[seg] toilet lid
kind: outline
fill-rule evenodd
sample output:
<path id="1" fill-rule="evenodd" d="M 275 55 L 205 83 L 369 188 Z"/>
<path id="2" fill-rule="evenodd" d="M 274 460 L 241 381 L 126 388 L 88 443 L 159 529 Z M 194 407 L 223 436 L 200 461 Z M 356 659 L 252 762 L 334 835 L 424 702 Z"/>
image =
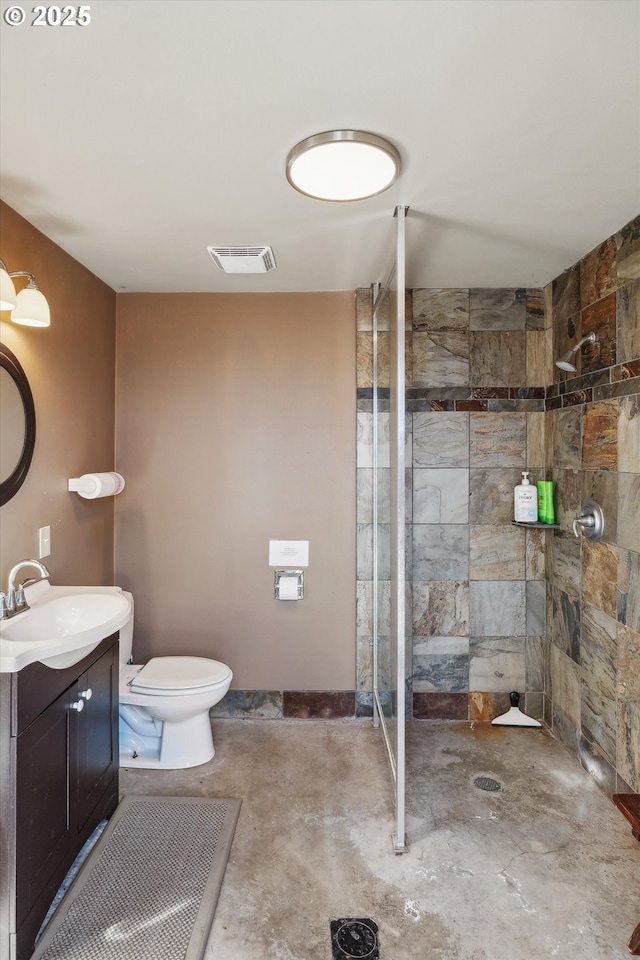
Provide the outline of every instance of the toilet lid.
<path id="1" fill-rule="evenodd" d="M 227 665 L 212 659 L 196 657 L 169 656 L 152 658 L 135 677 L 130 685 L 132 689 L 179 690 L 193 689 L 225 682 L 230 677 L 231 671 Z"/>

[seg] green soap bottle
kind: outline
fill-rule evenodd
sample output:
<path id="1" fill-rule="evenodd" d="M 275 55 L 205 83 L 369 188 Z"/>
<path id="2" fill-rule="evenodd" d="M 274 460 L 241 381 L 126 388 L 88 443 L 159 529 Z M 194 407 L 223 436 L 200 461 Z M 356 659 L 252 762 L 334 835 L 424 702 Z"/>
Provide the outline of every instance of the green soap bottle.
<path id="1" fill-rule="evenodd" d="M 552 524 L 555 522 L 553 489 L 554 486 L 553 481 L 537 481 L 538 503 L 538 521 L 543 523 Z"/>

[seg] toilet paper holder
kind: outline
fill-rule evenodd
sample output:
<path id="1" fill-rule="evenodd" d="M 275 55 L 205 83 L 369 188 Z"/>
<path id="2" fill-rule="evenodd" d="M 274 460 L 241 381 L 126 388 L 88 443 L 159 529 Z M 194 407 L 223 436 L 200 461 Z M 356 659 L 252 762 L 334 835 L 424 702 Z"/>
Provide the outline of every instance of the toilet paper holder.
<path id="1" fill-rule="evenodd" d="M 304 570 L 274 570 L 274 598 L 277 600 L 300 600 L 304 598 Z"/>

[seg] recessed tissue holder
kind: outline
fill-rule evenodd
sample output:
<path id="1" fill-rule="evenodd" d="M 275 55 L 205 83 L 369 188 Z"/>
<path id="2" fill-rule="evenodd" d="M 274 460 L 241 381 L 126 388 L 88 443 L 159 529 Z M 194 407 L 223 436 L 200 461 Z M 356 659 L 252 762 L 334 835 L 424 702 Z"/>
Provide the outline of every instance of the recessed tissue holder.
<path id="1" fill-rule="evenodd" d="M 274 598 L 277 600 L 302 600 L 304 596 L 304 572 L 301 570 L 274 570 Z"/>
<path id="2" fill-rule="evenodd" d="M 579 516 L 573 520 L 573 532 L 576 538 L 582 537 L 592 542 L 596 542 L 600 540 L 604 532 L 604 517 L 602 509 L 596 501 L 589 500 L 582 507 Z"/>

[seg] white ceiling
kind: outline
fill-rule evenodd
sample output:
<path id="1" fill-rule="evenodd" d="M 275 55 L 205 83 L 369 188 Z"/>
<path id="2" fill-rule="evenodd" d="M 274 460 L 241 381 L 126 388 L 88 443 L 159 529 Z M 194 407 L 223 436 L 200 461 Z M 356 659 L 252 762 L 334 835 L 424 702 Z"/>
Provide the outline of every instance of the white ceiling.
<path id="1" fill-rule="evenodd" d="M 408 205 L 408 282 L 410 286 L 536 286 L 547 282 L 640 212 L 640 0 L 172 0 L 90 0 L 89 26 L 29 26 L 1 25 L 1 193 L 6 202 L 118 291 L 277 291 L 354 289 L 382 279 L 392 259 L 395 205 Z M 295 193 L 284 178 L 289 148 L 307 136 L 333 128 L 358 128 L 387 136 L 401 152 L 404 170 L 395 185 L 377 198 L 344 204 L 323 203 Z M 216 268 L 205 249 L 207 245 L 272 245 L 278 269 L 262 276 L 225 275 Z"/>

